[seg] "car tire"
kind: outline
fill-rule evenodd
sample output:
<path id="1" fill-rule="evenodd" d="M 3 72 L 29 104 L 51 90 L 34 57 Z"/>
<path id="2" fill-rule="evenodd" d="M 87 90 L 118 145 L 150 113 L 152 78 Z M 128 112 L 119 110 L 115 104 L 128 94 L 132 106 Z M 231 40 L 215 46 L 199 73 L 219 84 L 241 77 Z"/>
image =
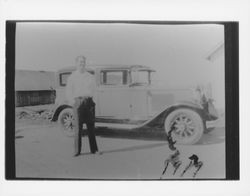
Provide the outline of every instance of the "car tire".
<path id="1" fill-rule="evenodd" d="M 171 134 L 173 139 L 173 140 L 177 142 L 177 144 L 194 144 L 198 142 L 202 136 L 204 131 L 204 124 L 202 119 L 200 115 L 195 111 L 190 109 L 185 108 L 181 108 L 173 111 L 166 117 L 164 125 L 165 131 L 168 133 L 172 128 L 173 130 Z"/>
<path id="2" fill-rule="evenodd" d="M 63 109 L 60 113 L 58 119 L 58 123 L 60 127 L 61 131 L 62 129 L 63 134 L 69 137 L 73 137 L 74 136 L 74 132 L 73 119 L 74 121 L 73 114 L 73 109 L 71 108 L 65 108 L 67 109 Z"/>

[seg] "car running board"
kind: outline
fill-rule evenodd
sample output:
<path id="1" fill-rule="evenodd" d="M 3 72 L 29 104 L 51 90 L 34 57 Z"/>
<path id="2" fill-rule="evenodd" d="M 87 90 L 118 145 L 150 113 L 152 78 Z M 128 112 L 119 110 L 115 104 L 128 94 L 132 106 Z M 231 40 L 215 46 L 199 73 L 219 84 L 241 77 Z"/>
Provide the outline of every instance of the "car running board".
<path id="1" fill-rule="evenodd" d="M 117 129 L 130 130 L 135 129 L 140 127 L 140 124 L 139 126 L 134 124 L 128 124 L 112 123 L 106 123 L 96 122 L 95 125 L 97 127 L 105 127 L 113 129 Z"/>

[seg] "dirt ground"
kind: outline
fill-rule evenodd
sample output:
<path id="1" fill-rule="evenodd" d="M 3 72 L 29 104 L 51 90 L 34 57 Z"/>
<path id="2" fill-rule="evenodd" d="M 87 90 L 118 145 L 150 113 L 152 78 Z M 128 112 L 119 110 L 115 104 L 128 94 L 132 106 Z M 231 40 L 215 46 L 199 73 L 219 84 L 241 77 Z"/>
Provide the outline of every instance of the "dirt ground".
<path id="1" fill-rule="evenodd" d="M 73 157 L 73 138 L 65 136 L 56 123 L 52 123 L 47 119 L 16 119 L 16 176 L 22 178 L 45 178 L 88 179 L 159 179 L 163 169 L 164 160 L 172 153 L 169 149 L 165 141 L 153 138 L 149 139 L 133 138 L 129 137 L 123 138 L 107 136 L 97 136 L 97 140 L 99 149 L 102 153 L 101 155 L 93 155 L 89 153 L 88 139 L 83 137 L 82 155 L 78 157 Z M 217 127 L 210 132 L 204 135 L 198 144 L 189 146 L 185 145 L 176 145 L 181 153 L 180 157 L 182 164 L 175 175 L 172 176 L 173 168 L 170 164 L 163 179 L 191 179 L 194 171 L 194 168 L 187 172 L 184 177 L 180 177 L 180 174 L 189 162 L 188 157 L 196 153 L 204 164 L 195 179 L 204 179 L 225 178 L 225 129 L 221 123 L 217 123 Z"/>

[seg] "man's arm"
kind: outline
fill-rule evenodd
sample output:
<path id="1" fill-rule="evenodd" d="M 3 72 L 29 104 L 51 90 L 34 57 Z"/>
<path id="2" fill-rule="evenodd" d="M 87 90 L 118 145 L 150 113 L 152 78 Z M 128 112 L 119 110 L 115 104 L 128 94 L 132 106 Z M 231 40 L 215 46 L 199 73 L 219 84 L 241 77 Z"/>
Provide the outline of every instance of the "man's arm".
<path id="1" fill-rule="evenodd" d="M 71 77 L 72 76 L 70 76 L 67 81 L 66 90 L 66 100 L 68 101 L 69 105 L 73 105 L 74 104 L 73 91 L 74 90 L 73 87 L 73 83 Z"/>
<path id="2" fill-rule="evenodd" d="M 92 93 L 91 93 L 93 96 L 93 101 L 96 102 L 94 98 L 95 98 L 96 88 L 96 83 L 95 78 L 92 74 L 91 76 L 90 89 Z"/>

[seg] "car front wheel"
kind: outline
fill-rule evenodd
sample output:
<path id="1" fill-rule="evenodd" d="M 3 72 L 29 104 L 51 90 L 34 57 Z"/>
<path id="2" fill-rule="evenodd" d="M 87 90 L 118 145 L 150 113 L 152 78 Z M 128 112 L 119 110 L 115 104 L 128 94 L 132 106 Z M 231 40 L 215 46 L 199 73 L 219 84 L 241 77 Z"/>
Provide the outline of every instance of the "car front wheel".
<path id="1" fill-rule="evenodd" d="M 198 142 L 202 136 L 204 131 L 204 126 L 203 121 L 200 115 L 196 112 L 190 109 L 182 108 L 175 110 L 168 115 L 165 120 L 164 127 L 165 125 L 165 131 L 168 133 L 171 129 L 173 133 L 171 133 L 173 140 L 177 142 L 177 144 L 194 144 Z"/>
<path id="2" fill-rule="evenodd" d="M 73 112 L 72 108 L 67 108 L 61 111 L 59 116 L 58 119 L 58 123 L 62 131 L 65 135 L 70 137 L 74 136 L 74 128 L 73 123 L 74 119 L 73 116 Z"/>

